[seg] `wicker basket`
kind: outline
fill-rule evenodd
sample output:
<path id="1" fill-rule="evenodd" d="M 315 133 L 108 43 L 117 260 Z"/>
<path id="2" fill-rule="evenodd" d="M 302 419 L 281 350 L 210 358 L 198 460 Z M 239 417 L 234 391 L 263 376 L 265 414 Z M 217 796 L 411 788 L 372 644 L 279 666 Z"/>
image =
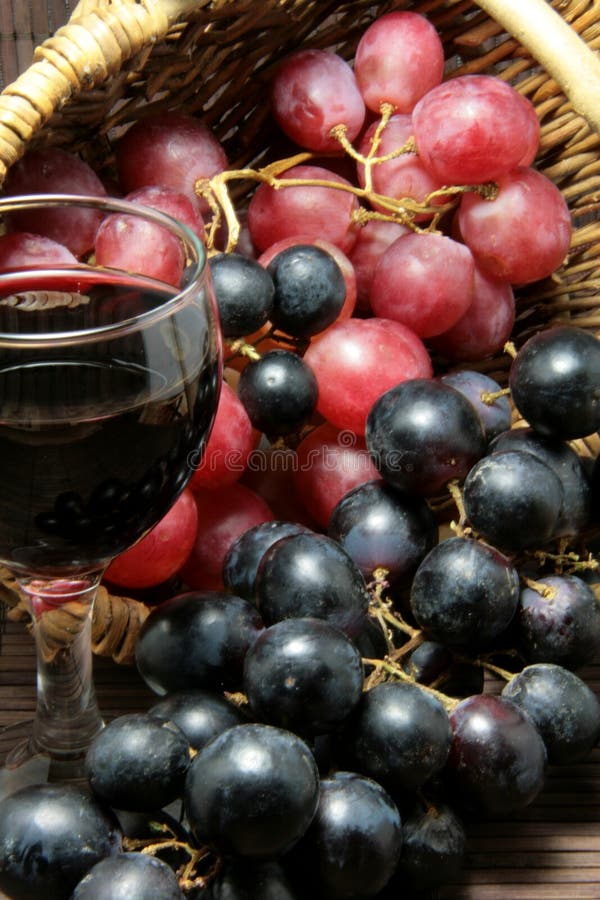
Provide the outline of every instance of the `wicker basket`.
<path id="1" fill-rule="evenodd" d="M 155 111 L 177 110 L 200 116 L 223 143 L 232 167 L 259 166 L 277 156 L 277 134 L 265 99 L 270 78 L 280 58 L 301 46 L 330 47 L 350 60 L 361 33 L 374 18 L 393 9 L 410 9 L 425 13 L 438 29 L 444 44 L 448 75 L 486 72 L 507 79 L 534 103 L 541 123 L 541 143 L 536 165 L 562 189 L 572 211 L 573 235 L 569 259 L 556 275 L 517 292 L 517 320 L 514 334 L 517 344 L 538 328 L 565 321 L 596 332 L 600 329 L 600 96 L 600 63 L 594 51 L 600 47 L 600 4 L 595 0 L 484 0 L 383 0 L 318 0 L 81 0 L 68 23 L 36 47 L 33 63 L 0 93 L 0 185 L 11 165 L 30 147 L 51 144 L 75 151 L 105 175 L 111 176 L 114 139 L 131 123 Z M 147 611 L 143 604 L 113 597 L 104 590 L 96 606 L 95 649 L 123 661 L 130 661 L 135 634 Z M 503 356 L 486 362 L 482 368 L 497 377 L 507 372 L 509 359 Z M 18 599 L 9 578 L 4 579 L 4 598 L 13 604 Z"/>

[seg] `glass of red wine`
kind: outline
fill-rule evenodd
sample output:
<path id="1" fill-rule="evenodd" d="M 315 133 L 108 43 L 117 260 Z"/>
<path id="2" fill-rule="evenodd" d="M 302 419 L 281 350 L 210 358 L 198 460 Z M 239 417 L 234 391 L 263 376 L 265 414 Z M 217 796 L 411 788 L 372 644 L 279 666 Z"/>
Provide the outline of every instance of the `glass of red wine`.
<path id="1" fill-rule="evenodd" d="M 94 689 L 92 670 L 91 618 L 95 594 L 108 562 L 139 539 L 163 517 L 186 486 L 211 427 L 218 399 L 222 361 L 216 310 L 204 246 L 198 236 L 181 223 L 153 209 L 114 199 L 56 195 L 0 198 L 0 220 L 17 229 L 58 219 L 68 233 L 69 217 L 96 214 L 101 228 L 122 240 L 124 255 L 120 258 L 118 239 L 113 265 L 100 265 L 99 242 L 75 262 L 37 263 L 0 268 L 0 565 L 13 576 L 29 611 L 37 650 L 37 707 L 33 722 L 9 726 L 0 733 L 0 796 L 28 783 L 52 780 L 77 780 L 83 773 L 86 749 L 103 724 Z M 157 277 L 156 262 L 163 253 L 172 253 L 169 280 Z"/>

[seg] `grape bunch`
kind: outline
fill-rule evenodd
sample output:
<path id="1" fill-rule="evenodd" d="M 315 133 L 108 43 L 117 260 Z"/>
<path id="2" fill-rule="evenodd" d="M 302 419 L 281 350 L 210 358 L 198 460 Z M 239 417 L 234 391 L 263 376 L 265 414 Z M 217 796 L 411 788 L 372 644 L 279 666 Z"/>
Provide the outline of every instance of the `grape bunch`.
<path id="1" fill-rule="evenodd" d="M 600 471 L 594 439 L 600 429 L 600 343 L 589 331 L 558 323 L 523 337 L 513 334 L 519 291 L 559 270 L 570 250 L 571 214 L 559 189 L 535 167 L 540 127 L 533 105 L 499 77 L 467 75 L 444 81 L 443 44 L 425 16 L 406 11 L 383 14 L 362 34 L 352 65 L 330 50 L 303 49 L 282 60 L 271 84 L 271 114 L 291 153 L 258 171 L 230 169 L 224 150 L 201 120 L 181 114 L 150 116 L 130 128 L 115 146 L 117 188 L 59 148 L 34 151 L 11 169 L 7 193 L 65 188 L 99 194 L 114 191 L 180 219 L 205 240 L 224 345 L 224 377 L 210 441 L 190 462 L 191 479 L 164 520 L 106 569 L 105 584 L 139 595 L 152 609 L 138 636 L 134 662 L 157 701 L 146 711 L 110 721 L 89 750 L 85 791 L 31 788 L 0 803 L 0 888 L 13 896 L 86 897 L 191 897 L 200 900 L 360 900 L 418 896 L 454 877 L 464 858 L 468 822 L 516 813 L 540 796 L 549 766 L 584 760 L 600 740 L 600 703 L 581 675 L 600 649 L 597 561 Z M 123 217 L 66 222 L 59 211 L 45 223 L 14 219 L 0 238 L 0 267 L 81 259 L 91 252 L 106 266 L 145 263 L 149 276 L 178 286 L 185 281 L 184 263 L 159 227 L 138 234 Z M 234 208 L 230 187 L 242 179 L 252 181 L 247 204 Z M 78 807 L 91 840 L 70 841 L 71 817 Z M 500 353 L 508 362 L 504 380 L 485 373 Z"/>

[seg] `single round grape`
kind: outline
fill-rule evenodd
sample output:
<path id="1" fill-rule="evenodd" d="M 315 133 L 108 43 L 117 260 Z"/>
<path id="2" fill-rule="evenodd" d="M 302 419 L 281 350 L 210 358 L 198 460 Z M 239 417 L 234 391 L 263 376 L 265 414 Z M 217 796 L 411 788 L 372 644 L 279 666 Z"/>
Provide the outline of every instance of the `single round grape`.
<path id="1" fill-rule="evenodd" d="M 492 202 L 472 192 L 463 195 L 459 208 L 458 221 L 463 240 L 470 248 L 479 266 L 491 277 L 514 284 L 527 284 L 549 276 L 564 262 L 570 246 L 572 231 L 571 216 L 565 199 L 559 189 L 548 177 L 532 168 L 519 167 L 497 177 L 498 194 Z"/>
<path id="2" fill-rule="evenodd" d="M 480 417 L 474 407 L 460 392 L 449 386 L 431 379 L 413 379 L 388 390 L 375 402 L 367 418 L 366 443 L 381 476 L 398 489 L 427 497 L 435 495 L 452 479 L 463 478 L 485 451 L 485 437 Z"/>
<path id="3" fill-rule="evenodd" d="M 201 591 L 177 595 L 154 609 L 142 625 L 136 645 L 136 663 L 141 676 L 152 690 L 159 694 L 194 688 L 239 690 L 241 684 L 244 658 L 248 648 L 264 627 L 261 617 L 254 606 L 245 599 L 219 592 Z"/>
<path id="4" fill-rule="evenodd" d="M 531 102 L 526 100 L 508 83 L 494 76 L 478 74 L 458 76 L 435 86 L 420 99 L 413 111 L 414 136 L 419 156 L 426 167 L 445 184 L 474 184 L 497 180 L 506 173 L 518 166 L 537 149 L 539 138 L 539 126 L 536 116 L 532 116 Z"/>
<path id="5" fill-rule="evenodd" d="M 360 654 L 353 642 L 339 629 L 321 619 L 303 617 L 283 620 L 267 628 L 257 639 L 247 653 L 244 666 L 244 692 L 248 698 L 254 716 L 261 721 L 290 730 L 304 737 L 331 732 L 344 721 L 357 704 L 362 694 L 364 674 Z"/>
<path id="6" fill-rule="evenodd" d="M 384 250 L 399 237 L 408 232 L 408 228 L 397 222 L 375 220 L 370 220 L 361 228 L 356 242 L 349 257 L 355 272 L 357 295 L 356 305 L 361 310 L 370 311 L 370 290 L 376 266 Z"/>
<path id="7" fill-rule="evenodd" d="M 588 685 L 576 674 L 561 666 L 551 663 L 538 663 L 527 666 L 507 683 L 502 691 L 502 696 L 514 702 L 530 716 L 544 741 L 550 764 L 572 764 L 587 758 L 600 739 L 600 702 Z"/>
<path id="8" fill-rule="evenodd" d="M 309 419 L 315 410 L 318 397 L 318 388 L 315 376 L 309 365 L 300 357 L 291 351 L 283 350 L 273 350 L 268 352 L 257 361 L 252 361 L 242 372 L 238 386 L 238 395 L 254 427 L 268 435 L 276 436 L 294 433 Z"/>
<path id="9" fill-rule="evenodd" d="M 489 444 L 496 436 L 510 428 L 511 424 L 511 410 L 509 401 L 507 396 L 491 396 L 501 391 L 501 386 L 492 378 L 483 373 L 474 370 L 462 369 L 442 376 L 440 381 L 453 387 L 465 396 L 475 407 L 482 421 L 486 440 Z"/>
<path id="10" fill-rule="evenodd" d="M 312 617 L 324 619 L 352 638 L 358 634 L 364 624 L 369 602 L 369 595 L 362 573 L 347 552 L 334 540 L 324 535 L 305 533 L 282 538 L 265 553 L 258 568 L 256 583 L 256 600 L 261 615 L 267 626 L 287 618 Z"/>
<path id="11" fill-rule="evenodd" d="M 344 724 L 339 734 L 339 749 L 344 766 L 374 779 L 392 792 L 414 792 L 444 768 L 449 751 L 452 735 L 448 714 L 439 700 L 418 685 L 407 682 L 388 682 L 379 684 L 364 693 L 357 707 Z"/>
<path id="12" fill-rule="evenodd" d="M 344 276 L 335 259 L 329 254 L 314 244 L 299 244 L 278 253 L 267 266 L 274 285 L 274 296 L 271 317 L 272 324 L 284 332 L 295 337 L 308 338 L 324 330 L 337 319 L 344 305 L 346 293 Z"/>
<path id="13" fill-rule="evenodd" d="M 186 585 L 195 590 L 212 590 L 219 591 L 223 589 L 223 561 L 233 542 L 250 527 L 274 519 L 272 511 L 266 501 L 257 493 L 239 481 L 214 487 L 194 488 L 194 494 L 198 509 L 198 524 L 195 543 L 180 573 Z"/>
<path id="14" fill-rule="evenodd" d="M 376 267 L 371 285 L 370 306 L 376 316 L 400 322 L 423 338 L 433 337 L 451 328 L 466 312 L 473 298 L 475 261 L 469 248 L 448 236 L 432 233 L 417 234 L 412 232 L 398 238 L 385 250 Z"/>
<path id="15" fill-rule="evenodd" d="M 288 521 L 274 520 L 257 525 L 249 529 L 234 541 L 225 558 L 223 565 L 223 580 L 228 591 L 252 601 L 255 594 L 255 584 L 257 571 L 261 560 L 268 549 L 280 539 L 299 533 L 305 533 L 311 531 L 306 526 Z"/>
<path id="16" fill-rule="evenodd" d="M 186 775 L 190 760 L 189 743 L 183 732 L 172 722 L 158 720 L 144 713 L 130 713 L 113 718 L 95 738 L 86 755 L 86 774 L 92 791 L 105 802 L 114 808 L 137 811 L 150 811 L 164 807 L 182 795 Z"/>
<path id="17" fill-rule="evenodd" d="M 546 760 L 546 752 L 543 740 L 529 716 L 511 701 L 485 692 L 463 700 L 450 714 L 453 734 L 450 752 L 443 776 L 461 807 L 485 816 L 503 816 L 512 814 L 530 804 L 544 787 Z"/>
<path id="18" fill-rule="evenodd" d="M 229 727 L 246 722 L 247 718 L 243 710 L 217 692 L 198 689 L 190 689 L 169 694 L 162 700 L 151 707 L 147 712 L 151 717 L 172 722 L 183 732 L 193 750 L 198 750 Z"/>
<path id="19" fill-rule="evenodd" d="M 476 263 L 474 274 L 474 289 L 471 303 L 462 317 L 449 329 L 428 341 L 428 345 L 437 353 L 450 362 L 477 362 L 494 356 L 502 351 L 512 332 L 515 319 L 515 299 L 513 290 L 510 284 L 488 276 Z"/>
<path id="20" fill-rule="evenodd" d="M 390 885 L 405 890 L 407 886 L 420 891 L 430 891 L 447 883 L 457 875 L 463 865 L 467 841 L 466 833 L 462 820 L 452 808 L 445 803 L 426 805 L 418 798 L 410 809 L 403 815 L 403 845 L 397 869 Z"/>
<path id="21" fill-rule="evenodd" d="M 313 756 L 304 741 L 289 731 L 263 724 L 244 724 L 228 729 L 204 747 L 194 758 L 190 766 L 185 789 L 185 808 L 188 821 L 197 840 L 214 846 L 224 853 L 247 857 L 270 857 L 279 855 L 290 849 L 306 831 L 317 809 L 319 797 L 319 775 Z"/>
<path id="22" fill-rule="evenodd" d="M 114 815 L 87 791 L 77 786 L 53 783 L 31 785 L 18 790 L 0 801 L 0 890 L 16 900 L 31 900 L 42 897 L 52 900 L 67 900 L 78 882 L 101 859 L 121 852 L 122 835 Z"/>
<path id="23" fill-rule="evenodd" d="M 302 49 L 286 56 L 279 65 L 271 83 L 271 102 L 274 116 L 282 131 L 298 145 L 316 151 L 339 151 L 341 147 L 339 141 L 329 133 L 337 125 L 345 125 L 347 139 L 351 142 L 356 138 L 363 124 L 365 113 L 365 106 L 351 66 L 340 56 L 332 51 L 320 49 Z"/>
<path id="24" fill-rule="evenodd" d="M 485 539 L 500 549 L 509 552 L 542 546 L 554 536 L 562 504 L 562 491 L 559 479 L 549 466 L 529 452 L 518 450 L 497 451 L 478 461 L 469 471 L 463 485 L 463 501 L 466 515 L 473 528 Z"/>
<path id="25" fill-rule="evenodd" d="M 379 112 L 382 102 L 391 103 L 398 112 L 410 113 L 419 99 L 442 80 L 444 65 L 444 49 L 437 31 L 427 17 L 418 13 L 407 11 L 395 11 L 378 17 L 362 34 L 356 50 L 354 64 L 357 81 L 368 108 L 374 112 Z"/>
<path id="26" fill-rule="evenodd" d="M 332 512 L 339 501 L 350 491 L 357 486 L 378 478 L 378 472 L 372 461 L 362 437 L 325 422 L 311 430 L 297 446 L 297 463 L 293 472 L 294 483 L 305 508 L 320 527 L 327 530 Z"/>
<path id="27" fill-rule="evenodd" d="M 35 194 L 65 193 L 102 197 L 106 197 L 106 190 L 100 179 L 88 163 L 75 154 L 56 147 L 46 147 L 29 151 L 9 169 L 3 185 L 3 194 L 7 196 Z M 30 232 L 42 235 L 67 247 L 73 255 L 79 258 L 93 248 L 96 231 L 104 217 L 103 211 L 89 207 L 73 208 L 68 209 L 59 207 L 55 209 L 46 209 L 42 218 L 37 210 L 20 210 L 9 213 L 5 218 L 9 231 Z"/>
<path id="28" fill-rule="evenodd" d="M 238 253 L 221 253 L 211 257 L 209 263 L 222 334 L 227 338 L 235 338 L 249 335 L 263 326 L 269 319 L 273 308 L 274 288 L 272 277 L 257 261 L 245 257 Z"/>
<path id="29" fill-rule="evenodd" d="M 379 568 L 386 569 L 386 578 L 391 584 L 412 573 L 424 557 L 437 544 L 438 528 L 435 515 L 425 499 L 405 494 L 379 479 L 362 484 L 345 494 L 333 510 L 327 533 L 342 546 L 356 562 L 367 580 L 373 577 L 373 572 Z"/>
<path id="30" fill-rule="evenodd" d="M 470 538 L 452 537 L 438 544 L 427 554 L 416 571 L 411 585 L 410 598 L 412 612 L 419 625 L 433 640 L 458 648 L 481 649 L 505 631 L 513 618 L 518 605 L 520 584 L 518 573 L 506 557 L 493 548 Z"/>
<path id="31" fill-rule="evenodd" d="M 402 824 L 400 814 L 390 795 L 377 782 L 353 772 L 338 771 L 321 781 L 318 811 L 307 832 L 292 852 L 292 869 L 303 873 L 319 897 L 326 897 L 330 900 L 350 900 L 375 896 L 389 881 L 396 867 L 402 847 Z"/>
<path id="32" fill-rule="evenodd" d="M 115 213 L 103 220 L 96 232 L 94 250 L 97 265 L 134 271 L 174 286 L 179 286 L 182 276 L 185 262 L 183 249 L 178 238 L 161 225 L 130 214 Z"/>
<path id="33" fill-rule="evenodd" d="M 557 475 L 562 488 L 563 499 L 554 535 L 558 537 L 569 535 L 574 536 L 582 532 L 589 523 L 591 516 L 591 489 L 580 458 L 575 450 L 566 442 L 544 437 L 531 428 L 514 428 L 498 434 L 489 447 L 489 452 L 513 449 L 523 450 L 531 453 L 549 466 Z"/>
<path id="34" fill-rule="evenodd" d="M 517 621 L 518 628 L 517 637 L 525 657 L 529 662 L 553 663 L 569 669 L 578 669 L 592 662 L 600 648 L 600 608 L 591 587 L 576 575 L 548 575 L 537 579 L 533 585 L 521 589 Z"/>
<path id="35" fill-rule="evenodd" d="M 533 336 L 521 347 L 510 366 L 509 383 L 513 400 L 518 410 L 531 426 L 542 435 L 564 440 L 570 440 L 587 436 L 600 428 L 600 342 L 594 335 L 579 328 L 556 326 Z"/>
<path id="36" fill-rule="evenodd" d="M 302 233 L 304 237 L 325 239 L 337 246 L 346 254 L 353 248 L 358 230 L 352 219 L 352 215 L 358 208 L 358 201 L 348 189 L 352 185 L 347 179 L 324 167 L 311 165 L 297 165 L 288 170 L 280 176 L 286 180 L 296 179 L 301 182 L 311 180 L 333 182 L 338 186 L 307 185 L 309 184 L 285 185 L 276 189 L 267 184 L 260 184 L 253 196 L 248 207 L 248 224 L 253 242 L 259 251 L 263 252 L 276 241 Z"/>
<path id="37" fill-rule="evenodd" d="M 304 356 L 305 360 L 315 373 L 319 391 L 317 410 L 330 424 L 358 435 L 364 435 L 367 416 L 374 402 L 386 391 L 399 383 L 409 379 L 431 377 L 433 370 L 430 356 L 422 341 L 412 330 L 398 322 L 373 317 L 365 319 L 354 318 L 336 323 L 312 341 Z"/>
<path id="38" fill-rule="evenodd" d="M 213 489 L 230 485 L 238 481 L 246 470 L 250 456 L 255 447 L 256 437 L 248 415 L 235 391 L 226 382 L 222 382 L 216 413 L 208 440 L 203 450 L 191 455 L 190 463 L 195 466 L 189 485 L 190 490 L 194 492 L 205 488 Z"/>
<path id="39" fill-rule="evenodd" d="M 176 875 L 168 865 L 155 857 L 140 852 L 127 852 L 106 858 L 97 863 L 92 868 L 77 885 L 70 900 L 137 900 L 183 900 L 184 896 L 180 888 Z"/>

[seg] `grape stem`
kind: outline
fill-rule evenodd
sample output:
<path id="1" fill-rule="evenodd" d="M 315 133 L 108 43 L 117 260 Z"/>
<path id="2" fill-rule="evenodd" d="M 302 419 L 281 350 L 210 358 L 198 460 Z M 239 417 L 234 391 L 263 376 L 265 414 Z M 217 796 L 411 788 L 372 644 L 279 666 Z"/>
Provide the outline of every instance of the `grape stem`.
<path id="1" fill-rule="evenodd" d="M 451 711 L 456 708 L 460 701 L 447 695 L 442 692 L 423 684 L 416 682 L 413 677 L 408 674 L 396 663 L 388 657 L 384 659 L 363 658 L 363 664 L 373 667 L 376 672 L 384 672 L 396 679 L 416 685 L 421 689 L 435 697 L 444 706 L 447 711 Z"/>

